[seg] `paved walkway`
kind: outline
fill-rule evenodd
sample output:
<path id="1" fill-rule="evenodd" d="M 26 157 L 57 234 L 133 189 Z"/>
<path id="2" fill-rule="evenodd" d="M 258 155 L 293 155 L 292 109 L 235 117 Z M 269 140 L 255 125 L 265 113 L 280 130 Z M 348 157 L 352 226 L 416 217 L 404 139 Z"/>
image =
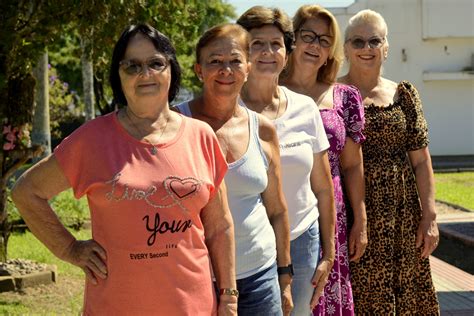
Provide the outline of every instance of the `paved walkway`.
<path id="1" fill-rule="evenodd" d="M 433 280 L 437 291 L 441 310 L 441 315 L 452 316 L 474 316 L 474 275 L 466 272 L 454 266 L 435 257 L 431 256 L 430 261 L 432 269 Z M 474 212 L 458 212 L 451 214 L 445 214 L 438 217 L 438 221 L 441 235 L 447 238 L 456 240 L 464 244 L 470 251 L 474 251 L 474 220 Z"/>

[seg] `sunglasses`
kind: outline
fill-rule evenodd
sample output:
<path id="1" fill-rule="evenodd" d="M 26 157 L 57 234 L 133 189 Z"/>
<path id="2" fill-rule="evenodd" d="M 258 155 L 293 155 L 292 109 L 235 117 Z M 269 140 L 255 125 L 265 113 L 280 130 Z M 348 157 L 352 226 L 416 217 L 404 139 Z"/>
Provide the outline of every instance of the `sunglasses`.
<path id="1" fill-rule="evenodd" d="M 153 57 L 143 62 L 139 62 L 135 60 L 122 60 L 119 64 L 122 69 L 126 74 L 131 75 L 135 75 L 142 74 L 146 67 L 150 71 L 154 71 L 160 73 L 164 71 L 168 67 L 169 63 L 165 58 L 161 57 Z"/>
<path id="2" fill-rule="evenodd" d="M 332 37 L 328 35 L 319 35 L 316 33 L 310 30 L 300 29 L 298 31 L 300 35 L 301 40 L 306 43 L 310 44 L 314 42 L 319 44 L 321 47 L 328 48 L 332 46 Z"/>
<path id="3" fill-rule="evenodd" d="M 383 38 L 375 36 L 366 40 L 362 38 L 358 37 L 353 38 L 346 41 L 346 43 L 349 41 L 353 49 L 362 49 L 366 47 L 366 44 L 368 44 L 369 48 L 380 48 L 383 44 L 385 42 L 385 38 Z"/>

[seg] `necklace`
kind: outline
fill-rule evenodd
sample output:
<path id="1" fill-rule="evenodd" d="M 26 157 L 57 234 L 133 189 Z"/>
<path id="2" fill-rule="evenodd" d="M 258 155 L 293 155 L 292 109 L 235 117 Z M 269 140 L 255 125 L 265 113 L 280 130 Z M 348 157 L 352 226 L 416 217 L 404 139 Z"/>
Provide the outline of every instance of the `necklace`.
<path id="1" fill-rule="evenodd" d="M 152 155 L 156 155 L 158 151 L 158 150 L 154 144 L 149 141 L 146 137 L 144 137 L 140 136 L 144 134 L 132 120 L 129 115 L 127 109 L 130 110 L 130 111 L 135 117 L 139 117 L 136 115 L 127 107 L 125 110 L 125 114 L 127 118 L 138 133 L 138 136 L 142 138 L 145 141 L 153 147 L 149 150 Z M 164 126 L 162 129 L 160 134 L 157 140 L 161 139 L 162 136 L 167 127 L 169 120 L 169 115 Z"/>

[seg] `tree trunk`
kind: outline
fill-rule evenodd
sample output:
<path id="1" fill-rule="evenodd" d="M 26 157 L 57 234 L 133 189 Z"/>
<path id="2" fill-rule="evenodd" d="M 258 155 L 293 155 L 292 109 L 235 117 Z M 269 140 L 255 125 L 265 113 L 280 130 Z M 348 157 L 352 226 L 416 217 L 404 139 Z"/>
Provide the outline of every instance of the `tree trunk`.
<path id="1" fill-rule="evenodd" d="M 0 216 L 0 262 L 6 262 L 7 258 L 7 251 L 8 239 L 10 235 L 11 230 L 10 224 L 8 220 L 8 215 L 6 207 L 7 199 L 7 187 L 5 181 L 1 178 L 0 191 L 0 211 L 1 209 Z"/>
<path id="2" fill-rule="evenodd" d="M 32 137 L 32 143 L 44 146 L 45 150 L 41 156 L 34 159 L 35 162 L 50 154 L 51 154 L 50 118 L 49 113 L 49 92 L 48 69 L 48 54 L 46 51 L 39 59 L 37 65 L 33 71 L 36 81 L 35 104 L 35 108 L 33 120 Z"/>
<path id="3" fill-rule="evenodd" d="M 86 120 L 90 120 L 95 117 L 94 100 L 93 74 L 92 51 L 92 43 L 89 36 L 83 35 L 81 38 L 81 44 L 82 54 L 81 58 L 82 74 L 82 78 L 84 94 L 85 112 Z"/>

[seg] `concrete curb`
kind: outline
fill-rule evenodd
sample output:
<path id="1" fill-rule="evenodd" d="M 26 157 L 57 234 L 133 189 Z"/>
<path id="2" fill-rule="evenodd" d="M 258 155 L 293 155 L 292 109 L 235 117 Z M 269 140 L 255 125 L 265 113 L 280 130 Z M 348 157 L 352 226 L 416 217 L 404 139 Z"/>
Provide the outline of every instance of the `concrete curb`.
<path id="1" fill-rule="evenodd" d="M 0 279 L 0 292 L 13 291 L 18 291 L 23 289 L 27 287 L 30 287 L 42 284 L 49 284 L 57 282 L 57 267 L 54 265 L 49 265 L 46 270 L 25 275 L 1 276 Z"/>
<path id="2" fill-rule="evenodd" d="M 449 206 L 460 210 L 466 212 L 472 212 L 474 215 L 474 211 L 471 210 L 462 206 L 452 203 L 441 200 L 435 199 L 435 201 Z"/>

